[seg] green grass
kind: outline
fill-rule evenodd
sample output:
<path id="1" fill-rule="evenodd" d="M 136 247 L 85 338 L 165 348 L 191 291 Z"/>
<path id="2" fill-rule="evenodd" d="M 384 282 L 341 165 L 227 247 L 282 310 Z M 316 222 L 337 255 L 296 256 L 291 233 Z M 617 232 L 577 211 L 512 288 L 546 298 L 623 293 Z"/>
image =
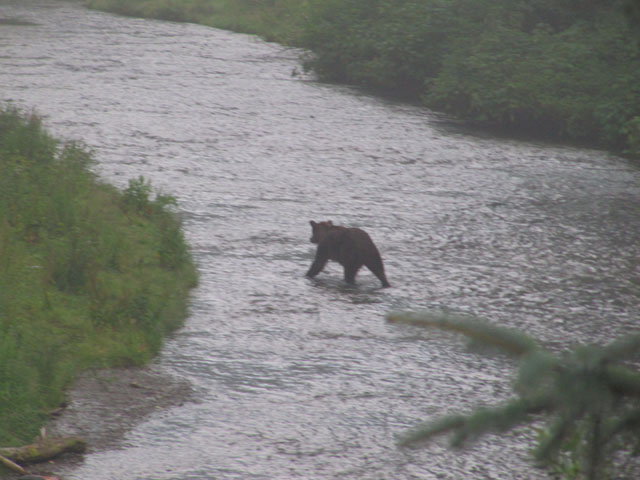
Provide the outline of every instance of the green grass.
<path id="1" fill-rule="evenodd" d="M 155 18 L 172 21 L 191 22 L 244 33 L 257 34 L 269 41 L 275 41 L 286 44 L 295 44 L 300 33 L 302 0 L 110 0 L 84 0 L 90 8 L 108 11 L 122 15 L 137 17 Z"/>
<path id="2" fill-rule="evenodd" d="M 124 193 L 99 181 L 89 170 L 93 159 L 86 149 L 76 144 L 62 144 L 44 130 L 38 117 L 6 109 L 0 111 L 0 447 L 32 441 L 51 410 L 63 402 L 66 389 L 79 371 L 91 368 L 144 364 L 157 353 L 167 332 L 179 326 L 186 315 L 188 294 L 197 281 L 197 274 L 178 222 L 168 206 L 175 202 L 171 197 L 159 195 L 154 199 L 149 184 L 142 179 L 132 180 Z"/>

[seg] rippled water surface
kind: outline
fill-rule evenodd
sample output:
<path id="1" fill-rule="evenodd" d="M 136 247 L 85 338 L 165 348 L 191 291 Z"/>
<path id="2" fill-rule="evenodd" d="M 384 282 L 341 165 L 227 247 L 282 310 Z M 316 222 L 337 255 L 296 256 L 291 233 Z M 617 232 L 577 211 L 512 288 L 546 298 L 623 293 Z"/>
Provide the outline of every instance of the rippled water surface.
<path id="1" fill-rule="evenodd" d="M 604 342 L 637 326 L 640 273 L 638 269 L 640 173 L 630 162 L 603 152 L 470 135 L 445 124 L 429 111 L 372 97 L 347 88 L 318 83 L 297 72 L 299 52 L 250 37 L 194 25 L 121 18 L 86 10 L 74 4 L 14 1 L 0 4 L 0 17 L 20 18 L 36 25 L 0 25 L 0 98 L 25 108 L 37 108 L 55 135 L 84 141 L 95 150 L 101 177 L 121 187 L 140 174 L 179 199 L 186 231 L 202 275 L 185 327 L 168 340 L 157 367 L 188 380 L 196 391 L 195 400 L 155 414 L 129 432 L 120 448 L 92 453 L 66 476 L 71 479 L 378 479 L 545 478 L 544 472 L 528 466 L 529 435 L 526 430 L 502 438 L 487 437 L 465 451 L 450 452 L 444 438 L 421 450 L 399 450 L 394 437 L 422 419 L 507 398 L 513 369 L 507 358 L 489 358 L 468 351 L 461 339 L 441 333 L 385 324 L 384 315 L 391 310 L 442 307 L 485 317 L 496 323 L 523 328 L 556 349 L 578 342 Z M 383 290 L 371 272 L 361 271 L 356 289 L 344 286 L 340 266 L 332 264 L 313 282 L 303 276 L 313 257 L 308 220 L 324 220 L 367 229 L 381 250 L 393 288 Z"/>

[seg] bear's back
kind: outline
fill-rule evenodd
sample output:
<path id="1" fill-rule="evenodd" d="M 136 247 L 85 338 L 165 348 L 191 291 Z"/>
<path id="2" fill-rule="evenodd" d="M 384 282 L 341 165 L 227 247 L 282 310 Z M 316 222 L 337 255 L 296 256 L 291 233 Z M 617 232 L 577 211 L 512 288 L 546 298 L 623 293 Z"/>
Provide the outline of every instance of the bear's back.
<path id="1" fill-rule="evenodd" d="M 326 246 L 328 250 L 330 258 L 343 264 L 352 262 L 363 263 L 371 257 L 380 256 L 369 235 L 363 229 L 334 226 L 323 242 Z"/>

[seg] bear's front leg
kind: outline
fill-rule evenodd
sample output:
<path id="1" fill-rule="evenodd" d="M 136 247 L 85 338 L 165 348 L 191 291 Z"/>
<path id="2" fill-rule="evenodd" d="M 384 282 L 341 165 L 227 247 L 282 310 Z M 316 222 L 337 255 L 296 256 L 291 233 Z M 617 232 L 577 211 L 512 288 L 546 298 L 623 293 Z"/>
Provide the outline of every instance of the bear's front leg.
<path id="1" fill-rule="evenodd" d="M 355 285 L 355 278 L 358 271 L 360 267 L 361 266 L 353 264 L 349 264 L 344 266 L 344 278 L 345 282 L 351 285 Z"/>
<path id="2" fill-rule="evenodd" d="M 306 274 L 307 277 L 312 278 L 322 271 L 326 264 L 328 260 L 328 256 L 324 249 L 319 246 L 317 250 L 315 259 Z"/>

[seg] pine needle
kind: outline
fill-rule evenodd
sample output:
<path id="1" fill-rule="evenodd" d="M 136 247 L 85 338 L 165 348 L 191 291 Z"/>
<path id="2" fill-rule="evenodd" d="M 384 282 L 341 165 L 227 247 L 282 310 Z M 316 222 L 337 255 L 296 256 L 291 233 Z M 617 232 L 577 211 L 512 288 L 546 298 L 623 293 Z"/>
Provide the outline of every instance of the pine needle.
<path id="1" fill-rule="evenodd" d="M 495 347 L 514 355 L 523 355 L 539 348 L 535 340 L 518 330 L 492 325 L 486 322 L 473 318 L 441 312 L 424 311 L 420 313 L 404 312 L 391 313 L 387 317 L 388 322 L 423 327 L 434 327 L 444 330 L 460 333 L 475 341 L 479 341 L 483 344 Z"/>
<path id="2" fill-rule="evenodd" d="M 614 341 L 602 348 L 601 353 L 604 360 L 611 361 L 624 359 L 640 353 L 640 334 L 636 334 L 632 335 L 629 335 Z"/>
<path id="3" fill-rule="evenodd" d="M 451 415 L 436 420 L 432 422 L 428 422 L 413 429 L 399 438 L 398 444 L 405 447 L 417 443 L 426 441 L 437 435 L 458 429 L 465 425 L 466 419 L 463 415 Z"/>
<path id="4" fill-rule="evenodd" d="M 606 370 L 606 382 L 612 390 L 620 394 L 629 396 L 638 397 L 640 396 L 640 374 L 623 366 L 609 366 Z"/>

